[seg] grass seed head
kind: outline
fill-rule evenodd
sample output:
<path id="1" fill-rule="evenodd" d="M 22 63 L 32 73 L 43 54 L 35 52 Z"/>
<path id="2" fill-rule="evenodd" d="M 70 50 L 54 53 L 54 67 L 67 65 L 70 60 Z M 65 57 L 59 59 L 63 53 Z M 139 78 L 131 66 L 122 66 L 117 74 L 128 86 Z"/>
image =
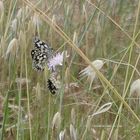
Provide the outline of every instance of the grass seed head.
<path id="1" fill-rule="evenodd" d="M 17 13 L 17 18 L 20 19 L 22 18 L 23 8 L 20 8 Z"/>
<path id="2" fill-rule="evenodd" d="M 80 73 L 80 77 L 84 77 L 87 76 L 90 81 L 93 82 L 96 76 L 96 73 L 91 66 L 89 66 L 85 68 L 81 71 L 80 71 L 79 75 Z M 104 63 L 102 60 L 96 60 L 92 62 L 92 65 L 98 70 L 99 70 L 103 67 Z"/>
<path id="3" fill-rule="evenodd" d="M 38 27 L 42 24 L 41 20 L 37 14 L 34 14 L 32 18 L 32 22 L 34 26 L 34 27 Z"/>
<path id="4" fill-rule="evenodd" d="M 3 1 L 0 1 L 0 14 L 1 16 L 3 12 L 4 14 L 4 6 Z"/>
<path id="5" fill-rule="evenodd" d="M 54 128 L 59 129 L 60 128 L 61 122 L 61 116 L 60 112 L 57 112 L 54 116 L 52 122 L 52 129 L 56 129 Z"/>
<path id="6" fill-rule="evenodd" d="M 17 30 L 17 19 L 16 18 L 12 21 L 11 26 L 12 29 L 15 33 Z"/>
<path id="7" fill-rule="evenodd" d="M 75 110 L 76 109 L 72 108 L 71 113 L 71 121 L 74 126 L 76 119 L 75 113 L 76 114 Z"/>
<path id="8" fill-rule="evenodd" d="M 18 48 L 18 40 L 15 38 L 13 38 L 10 42 L 7 48 L 6 55 L 5 55 L 7 59 L 9 55 L 15 56 L 17 52 Z"/>
<path id="9" fill-rule="evenodd" d="M 132 85 L 131 83 L 130 92 L 130 96 L 136 97 L 140 97 L 140 79 L 136 79 L 138 80 L 133 81 Z"/>
<path id="10" fill-rule="evenodd" d="M 76 130 L 72 124 L 70 124 L 70 135 L 72 140 L 77 140 L 77 134 Z"/>
<path id="11" fill-rule="evenodd" d="M 65 129 L 59 133 L 59 140 L 64 140 L 64 138 L 66 130 Z"/>

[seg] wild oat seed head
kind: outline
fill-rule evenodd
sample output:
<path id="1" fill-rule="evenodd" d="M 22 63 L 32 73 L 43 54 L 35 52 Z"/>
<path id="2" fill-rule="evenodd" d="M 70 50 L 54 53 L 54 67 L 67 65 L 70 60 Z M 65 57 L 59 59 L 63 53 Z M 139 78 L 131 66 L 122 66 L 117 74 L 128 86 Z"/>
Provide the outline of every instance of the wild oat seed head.
<path id="1" fill-rule="evenodd" d="M 18 47 L 17 49 L 18 45 L 18 40 L 15 38 L 13 38 L 10 42 L 7 48 L 6 55 L 5 54 L 6 58 L 10 55 L 10 54 L 15 55 L 17 51 Z"/>
<path id="2" fill-rule="evenodd" d="M 52 17 L 52 23 L 55 24 L 56 24 L 56 16 L 54 14 Z"/>
<path id="3" fill-rule="evenodd" d="M 72 108 L 71 113 L 71 120 L 72 124 L 74 124 L 75 126 L 76 118 L 76 113 L 74 108 Z"/>
<path id="4" fill-rule="evenodd" d="M 0 1 L 0 16 L 2 12 L 3 14 L 4 10 L 4 6 L 3 1 Z"/>
<path id="5" fill-rule="evenodd" d="M 64 140 L 64 136 L 66 131 L 65 129 L 59 133 L 59 140 Z"/>
<path id="6" fill-rule="evenodd" d="M 72 124 L 70 124 L 70 135 L 72 140 L 77 140 L 77 134 L 76 130 Z"/>
<path id="7" fill-rule="evenodd" d="M 30 10 L 28 6 L 26 6 L 25 9 L 25 14 L 26 16 L 29 12 L 30 14 L 31 8 Z"/>
<path id="8" fill-rule="evenodd" d="M 16 17 L 13 21 L 12 19 L 11 27 L 14 32 L 16 32 L 17 28 L 17 21 Z"/>
<path id="9" fill-rule="evenodd" d="M 140 97 L 140 79 L 138 79 L 134 81 L 133 82 L 130 87 L 130 96 Z"/>
<path id="10" fill-rule="evenodd" d="M 96 73 L 91 66 L 89 66 L 87 67 L 81 71 L 80 71 L 79 75 L 80 73 L 80 77 L 84 77 L 87 76 L 90 81 L 91 79 L 92 83 L 96 76 Z M 98 70 L 99 70 L 103 67 L 104 63 L 102 60 L 96 60 L 92 62 L 92 65 Z"/>
<path id="11" fill-rule="evenodd" d="M 34 14 L 32 18 L 32 22 L 35 27 L 39 27 L 41 24 L 42 23 L 41 20 L 37 14 Z"/>
<path id="12" fill-rule="evenodd" d="M 86 15 L 86 13 L 87 13 L 85 4 L 83 4 L 83 8 L 82 12 Z"/>
<path id="13" fill-rule="evenodd" d="M 17 13 L 17 16 L 15 16 L 19 19 L 21 19 L 23 11 L 23 8 L 20 8 Z"/>
<path id="14" fill-rule="evenodd" d="M 57 112 L 54 116 L 52 122 L 52 129 L 56 128 L 57 129 L 61 128 L 60 127 L 61 121 L 61 117 L 60 112 Z"/>
<path id="15" fill-rule="evenodd" d="M 106 112 L 112 107 L 112 103 L 111 102 L 107 102 L 109 103 L 106 103 L 103 105 L 95 112 L 91 115 L 89 116 L 92 116 L 93 118 L 93 116 L 101 114 Z"/>

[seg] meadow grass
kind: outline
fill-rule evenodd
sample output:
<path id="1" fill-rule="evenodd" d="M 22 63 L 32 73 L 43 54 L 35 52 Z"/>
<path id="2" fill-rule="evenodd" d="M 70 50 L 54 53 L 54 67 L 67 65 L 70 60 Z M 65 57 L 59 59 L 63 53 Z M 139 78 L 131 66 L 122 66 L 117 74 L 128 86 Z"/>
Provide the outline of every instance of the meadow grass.
<path id="1" fill-rule="evenodd" d="M 140 75 L 139 70 L 140 66 L 139 61 L 140 42 L 139 38 L 140 30 L 139 19 L 140 1 L 136 0 L 133 1 L 129 0 L 124 1 L 120 0 L 49 0 L 45 1 L 41 0 L 21 0 L 0 1 L 0 65 L 0 124 L 1 122 L 0 137 L 1 140 L 95 140 L 99 139 L 102 140 L 113 140 L 124 139 L 136 140 L 140 138 L 140 104 L 139 100 L 140 96 L 140 84 L 139 80 Z M 46 83 L 50 74 L 47 68 L 42 72 L 35 71 L 32 66 L 31 50 L 34 48 L 33 39 L 37 34 L 40 39 L 45 41 L 57 52 L 67 51 L 69 58 L 65 57 L 62 66 L 59 66 L 59 78 L 61 82 L 61 87 L 56 95 L 52 95 L 49 91 Z M 103 61 L 103 65 L 94 65 L 97 60 Z M 87 69 L 91 68 L 88 74 L 84 73 Z M 89 78 L 96 76 L 91 80 Z M 82 71 L 83 75 L 79 73 Z"/>

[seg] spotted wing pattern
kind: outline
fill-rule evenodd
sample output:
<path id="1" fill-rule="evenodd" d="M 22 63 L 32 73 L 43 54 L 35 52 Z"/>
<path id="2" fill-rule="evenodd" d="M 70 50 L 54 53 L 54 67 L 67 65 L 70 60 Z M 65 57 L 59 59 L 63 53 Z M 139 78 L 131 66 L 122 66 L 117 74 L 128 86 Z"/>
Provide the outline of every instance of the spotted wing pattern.
<path id="1" fill-rule="evenodd" d="M 51 74 L 50 78 L 48 79 L 47 84 L 49 90 L 52 94 L 56 94 L 58 91 L 60 84 L 60 82 L 56 79 L 54 74 Z"/>
<path id="2" fill-rule="evenodd" d="M 45 66 L 50 58 L 53 56 L 53 49 L 50 47 L 44 42 L 37 38 L 35 38 L 34 43 L 34 48 L 31 52 L 32 61 L 32 65 L 33 69 L 35 69 L 37 71 L 43 71 L 45 67 Z"/>

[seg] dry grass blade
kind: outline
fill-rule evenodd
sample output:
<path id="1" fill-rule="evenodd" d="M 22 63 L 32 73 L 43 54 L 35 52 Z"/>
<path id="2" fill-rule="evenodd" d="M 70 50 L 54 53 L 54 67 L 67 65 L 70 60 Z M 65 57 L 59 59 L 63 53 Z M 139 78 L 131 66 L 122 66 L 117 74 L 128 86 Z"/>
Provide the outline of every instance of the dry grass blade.
<path id="1" fill-rule="evenodd" d="M 1 123 L 3 120 L 3 99 L 1 95 L 0 98 L 0 125 Z M 0 127 L 1 127 L 2 126 L 0 126 Z"/>
<path id="2" fill-rule="evenodd" d="M 85 62 L 93 68 L 93 72 L 94 70 L 99 78 L 100 77 L 101 80 L 105 83 L 107 84 L 110 89 L 114 94 L 124 105 L 129 111 L 129 113 L 130 111 L 139 123 L 140 121 L 140 119 L 139 118 L 127 103 L 121 96 L 112 84 L 105 78 L 103 74 L 96 69 L 92 64 L 91 62 L 85 55 L 73 42 L 61 29 L 60 27 L 53 23 L 52 22 L 52 21 L 47 15 L 37 8 L 30 2 L 27 0 L 23 0 L 34 12 L 38 13 L 43 20 L 47 22 L 50 26 L 51 27 L 67 42 L 77 53 L 78 54 L 85 60 Z"/>
<path id="3" fill-rule="evenodd" d="M 107 103 L 101 106 L 96 112 L 91 115 L 92 117 L 99 114 L 106 112 L 111 108 L 112 104 L 113 103 L 108 102 L 110 103 Z"/>

